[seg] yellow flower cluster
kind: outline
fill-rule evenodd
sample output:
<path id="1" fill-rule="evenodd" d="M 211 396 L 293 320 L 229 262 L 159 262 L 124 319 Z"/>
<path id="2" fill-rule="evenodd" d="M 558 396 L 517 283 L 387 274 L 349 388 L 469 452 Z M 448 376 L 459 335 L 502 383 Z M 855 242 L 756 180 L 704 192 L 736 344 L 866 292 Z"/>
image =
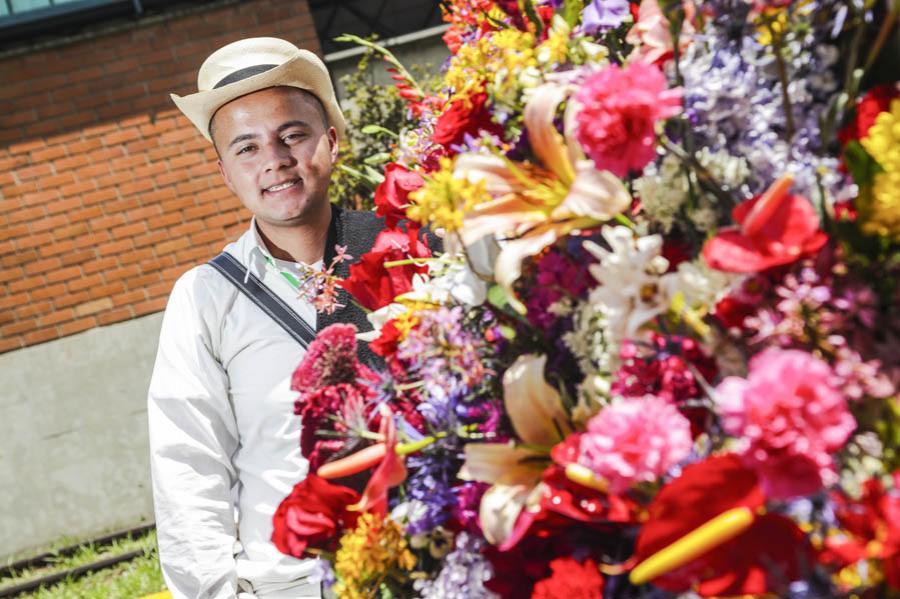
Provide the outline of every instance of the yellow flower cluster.
<path id="1" fill-rule="evenodd" d="M 868 136 L 860 141 L 865 149 L 883 167 L 883 172 L 876 174 L 872 191 L 871 203 L 865 211 L 862 227 L 865 232 L 889 237 L 896 241 L 900 241 L 900 99 L 894 99 L 890 106 L 890 110 L 880 113 L 877 117 L 874 125 L 869 129 Z"/>
<path id="2" fill-rule="evenodd" d="M 356 529 L 342 535 L 334 566 L 338 581 L 333 589 L 336 595 L 342 599 L 362 599 L 379 595 L 378 588 L 390 573 L 398 569 L 408 571 L 414 569 L 416 561 L 414 556 L 409 550 L 400 525 L 389 518 L 383 519 L 374 513 L 365 513 L 359 518 Z"/>
<path id="3" fill-rule="evenodd" d="M 444 83 L 455 91 L 450 100 L 467 97 L 484 90 L 485 80 L 490 82 L 492 95 L 511 104 L 517 100 L 520 88 L 517 76 L 530 67 L 536 67 L 537 63 L 534 34 L 513 28 L 509 28 L 484 36 L 475 43 L 462 46 L 453 58 L 445 75 Z"/>
<path id="4" fill-rule="evenodd" d="M 555 26 L 551 30 L 546 40 L 539 45 L 537 49 L 536 55 L 540 63 L 547 65 L 556 65 L 565 63 L 568 57 L 570 36 L 571 32 L 567 27 L 559 26 Z M 566 24 L 563 20 L 561 24 Z"/>
<path id="5" fill-rule="evenodd" d="M 407 209 L 407 214 L 412 220 L 451 232 L 458 230 L 462 225 L 463 216 L 476 205 L 490 200 L 491 196 L 487 193 L 484 181 L 472 183 L 465 179 L 460 179 L 453 176 L 454 164 L 452 159 L 445 157 L 440 160 L 440 168 L 425 178 L 424 186 L 409 195 L 411 204 Z"/>

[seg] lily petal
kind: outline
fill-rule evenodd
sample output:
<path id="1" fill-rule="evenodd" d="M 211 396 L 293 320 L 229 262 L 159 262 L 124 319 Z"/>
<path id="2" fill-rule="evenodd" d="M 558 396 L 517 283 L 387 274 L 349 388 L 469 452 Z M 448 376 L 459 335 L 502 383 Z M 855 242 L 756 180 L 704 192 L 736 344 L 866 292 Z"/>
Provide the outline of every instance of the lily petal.
<path id="1" fill-rule="evenodd" d="M 511 441 L 510 443 L 469 443 L 464 447 L 465 461 L 459 473 L 459 478 L 463 480 L 472 480 L 496 484 L 509 485 L 523 484 L 531 486 L 539 480 L 546 464 L 534 458 L 547 458 L 546 454 L 514 445 Z"/>
<path id="2" fill-rule="evenodd" d="M 599 221 L 605 221 L 624 211 L 631 205 L 632 199 L 627 189 L 620 179 L 610 172 L 603 170 L 597 170 L 592 160 L 582 160 L 576 164 L 576 176 L 567 196 L 563 202 L 555 208 L 551 216 L 556 219 L 569 217 L 573 215 L 593 218 Z"/>
<path id="3" fill-rule="evenodd" d="M 534 488 L 532 485 L 494 485 L 482 497 L 479 510 L 479 523 L 486 540 L 493 544 L 499 544 L 506 540 L 511 534 L 520 514 L 524 508 Z"/>
<path id="4" fill-rule="evenodd" d="M 566 143 L 562 135 L 558 132 L 554 123 L 558 106 L 568 95 L 570 90 L 564 86 L 550 83 L 540 86 L 533 91 L 525 106 L 523 115 L 531 147 L 543 165 L 552 170 L 564 184 L 569 185 L 575 178 L 575 174 Z"/>
<path id="5" fill-rule="evenodd" d="M 547 358 L 543 355 L 527 354 L 519 357 L 503 376 L 504 400 L 506 411 L 518 436 L 527 443 L 536 445 L 551 446 L 563 440 L 572 430 L 567 413 L 563 407 L 559 393 L 545 381 L 543 373 Z"/>

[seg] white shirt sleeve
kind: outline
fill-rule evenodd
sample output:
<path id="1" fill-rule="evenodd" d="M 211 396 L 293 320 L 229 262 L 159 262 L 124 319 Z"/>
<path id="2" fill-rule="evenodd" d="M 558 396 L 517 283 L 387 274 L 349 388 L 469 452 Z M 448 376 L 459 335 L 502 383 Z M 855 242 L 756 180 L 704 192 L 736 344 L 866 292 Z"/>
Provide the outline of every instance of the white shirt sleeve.
<path id="1" fill-rule="evenodd" d="M 165 580 L 175 599 L 233 599 L 238 595 L 234 553 L 236 530 L 232 489 L 238 479 L 231 459 L 239 445 L 234 413 L 229 400 L 228 377 L 214 350 L 221 330 L 221 317 L 216 317 L 215 301 L 222 305 L 224 298 L 215 298 L 206 284 L 204 267 L 198 267 L 182 276 L 176 283 L 165 311 L 157 356 L 148 396 L 148 414 L 152 480 L 160 559 Z"/>

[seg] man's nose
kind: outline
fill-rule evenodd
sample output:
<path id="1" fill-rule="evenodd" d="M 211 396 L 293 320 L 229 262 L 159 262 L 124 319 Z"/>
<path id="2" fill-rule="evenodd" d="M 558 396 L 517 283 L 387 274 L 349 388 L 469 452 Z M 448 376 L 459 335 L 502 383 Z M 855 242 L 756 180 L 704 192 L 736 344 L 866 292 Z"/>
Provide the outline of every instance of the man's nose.
<path id="1" fill-rule="evenodd" d="M 266 170 L 277 170 L 281 168 L 293 166 L 296 162 L 290 151 L 290 148 L 280 140 L 266 145 L 266 157 L 265 166 Z"/>

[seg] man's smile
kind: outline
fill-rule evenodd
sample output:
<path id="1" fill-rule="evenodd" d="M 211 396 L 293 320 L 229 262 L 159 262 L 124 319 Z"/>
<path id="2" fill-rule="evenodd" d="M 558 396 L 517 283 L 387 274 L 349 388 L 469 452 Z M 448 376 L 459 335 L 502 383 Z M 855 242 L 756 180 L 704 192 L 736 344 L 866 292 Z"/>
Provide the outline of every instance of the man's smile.
<path id="1" fill-rule="evenodd" d="M 300 184 L 302 180 L 299 178 L 295 178 L 293 179 L 287 180 L 268 187 L 263 189 L 264 193 L 272 194 L 281 192 L 292 188 Z"/>

